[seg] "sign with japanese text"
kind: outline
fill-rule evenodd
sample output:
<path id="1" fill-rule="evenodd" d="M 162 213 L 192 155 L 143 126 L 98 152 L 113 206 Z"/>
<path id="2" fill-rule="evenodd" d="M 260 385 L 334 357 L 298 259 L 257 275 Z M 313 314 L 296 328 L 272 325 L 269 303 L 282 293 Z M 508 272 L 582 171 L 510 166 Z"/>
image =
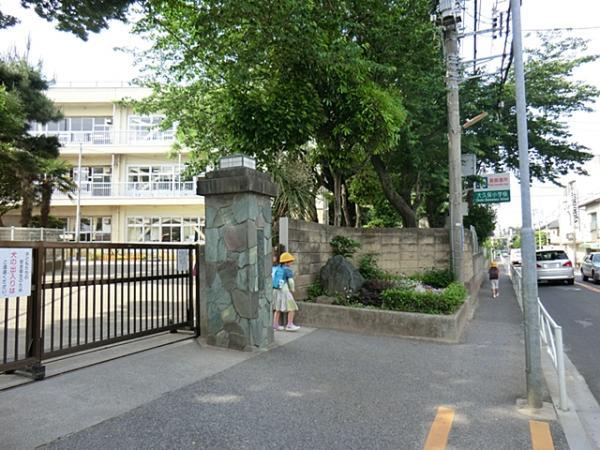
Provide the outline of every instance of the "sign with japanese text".
<path id="1" fill-rule="evenodd" d="M 510 202 L 510 175 L 507 173 L 502 173 L 500 174 L 490 174 L 482 175 L 481 181 L 474 184 L 474 189 L 473 202 L 477 204 L 480 203 L 493 203 Z"/>
<path id="2" fill-rule="evenodd" d="M 461 171 L 462 177 L 472 176 L 476 174 L 476 156 L 473 154 L 461 154 Z"/>
<path id="3" fill-rule="evenodd" d="M 572 221 L 573 225 L 578 225 L 579 219 L 579 208 L 578 195 L 575 183 L 575 181 L 571 181 L 568 186 L 568 194 L 570 202 L 571 214 Z"/>
<path id="4" fill-rule="evenodd" d="M 178 249 L 177 252 L 177 271 L 179 271 L 184 272 L 189 270 L 189 250 L 185 249 Z"/>
<path id="5" fill-rule="evenodd" d="M 0 298 L 27 296 L 31 295 L 32 261 L 32 249 L 20 248 L 0 248 Z"/>

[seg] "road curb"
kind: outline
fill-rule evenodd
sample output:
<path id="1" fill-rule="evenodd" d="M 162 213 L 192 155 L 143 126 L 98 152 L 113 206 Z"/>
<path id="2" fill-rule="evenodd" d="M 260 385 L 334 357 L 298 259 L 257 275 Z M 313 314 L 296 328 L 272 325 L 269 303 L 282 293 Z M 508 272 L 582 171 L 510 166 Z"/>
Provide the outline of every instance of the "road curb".
<path id="1" fill-rule="evenodd" d="M 567 388 L 568 411 L 564 411 L 559 408 L 559 394 L 557 374 L 549 355 L 543 351 L 542 358 L 542 366 L 547 385 L 554 405 L 555 410 L 568 442 L 571 450 L 600 450 L 600 407 L 584 379 L 579 373 L 566 354 L 564 355 L 565 363 L 565 373 Z"/>

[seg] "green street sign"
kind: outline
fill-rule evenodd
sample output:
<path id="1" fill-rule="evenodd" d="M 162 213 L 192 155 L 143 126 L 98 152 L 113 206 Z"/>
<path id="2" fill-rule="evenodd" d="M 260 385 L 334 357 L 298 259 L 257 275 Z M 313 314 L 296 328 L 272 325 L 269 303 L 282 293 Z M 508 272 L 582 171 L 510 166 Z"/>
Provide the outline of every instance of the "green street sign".
<path id="1" fill-rule="evenodd" d="M 510 202 L 510 189 L 506 190 L 480 191 L 474 191 L 473 202 L 476 204 L 495 203 Z"/>

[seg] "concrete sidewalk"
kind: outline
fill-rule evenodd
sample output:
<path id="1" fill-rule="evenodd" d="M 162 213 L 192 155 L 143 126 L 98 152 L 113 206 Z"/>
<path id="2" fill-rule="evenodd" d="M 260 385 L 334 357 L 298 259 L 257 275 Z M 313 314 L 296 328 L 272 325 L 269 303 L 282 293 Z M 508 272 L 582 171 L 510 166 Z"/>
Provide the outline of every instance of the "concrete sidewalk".
<path id="1" fill-rule="evenodd" d="M 324 330 L 303 330 L 299 333 L 276 333 L 280 346 L 266 353 L 240 353 L 203 346 L 189 340 L 0 392 L 0 448 L 29 448 L 48 443 L 48 448 L 91 449 L 230 448 L 423 449 L 438 406 L 453 408 L 455 414 L 448 440 L 448 449 L 532 449 L 528 417 L 517 412 L 516 399 L 525 397 L 524 347 L 520 313 L 508 278 L 501 279 L 500 298 L 491 299 L 487 283 L 481 291 L 480 303 L 462 344 L 452 345 Z M 548 420 L 556 449 L 568 449 L 565 435 L 556 419 Z"/>

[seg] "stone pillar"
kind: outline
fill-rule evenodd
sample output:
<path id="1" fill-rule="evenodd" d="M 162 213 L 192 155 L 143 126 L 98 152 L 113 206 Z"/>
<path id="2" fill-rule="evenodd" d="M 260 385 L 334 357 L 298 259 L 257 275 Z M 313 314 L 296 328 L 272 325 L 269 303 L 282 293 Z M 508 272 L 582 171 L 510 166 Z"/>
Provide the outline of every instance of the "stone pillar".
<path id="1" fill-rule="evenodd" d="M 205 177 L 198 180 L 198 194 L 205 196 L 205 277 L 206 283 L 201 287 L 207 306 L 207 329 L 205 334 L 208 344 L 242 350 L 263 349 L 273 342 L 271 302 L 272 294 L 271 269 L 272 265 L 271 223 L 271 198 L 277 194 L 277 187 L 268 175 L 246 167 L 232 167 L 207 173 Z"/>

